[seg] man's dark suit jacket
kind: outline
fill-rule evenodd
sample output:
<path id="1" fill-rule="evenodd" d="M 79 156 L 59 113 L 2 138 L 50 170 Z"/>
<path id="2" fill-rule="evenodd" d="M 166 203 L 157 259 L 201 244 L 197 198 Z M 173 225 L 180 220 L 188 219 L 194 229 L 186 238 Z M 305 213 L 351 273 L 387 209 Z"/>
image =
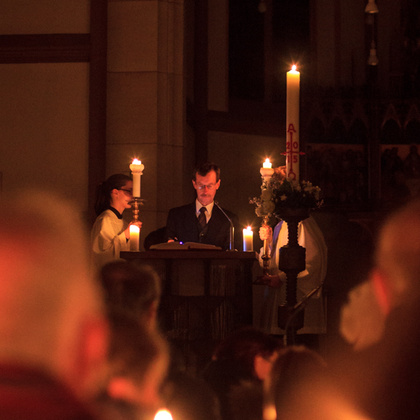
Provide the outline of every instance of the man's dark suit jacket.
<path id="1" fill-rule="evenodd" d="M 229 249 L 230 233 L 230 222 L 218 207 L 214 205 L 211 217 L 205 229 L 200 234 L 198 220 L 196 214 L 196 210 L 195 201 L 194 203 L 171 209 L 168 214 L 166 229 L 166 240 L 170 239 L 174 239 L 180 242 L 199 242 L 218 246 L 225 250 Z M 236 217 L 230 213 L 224 210 L 229 216 L 235 225 Z M 237 229 L 235 229 L 235 238 L 237 235 Z M 237 244 L 235 240 L 235 249 Z"/>

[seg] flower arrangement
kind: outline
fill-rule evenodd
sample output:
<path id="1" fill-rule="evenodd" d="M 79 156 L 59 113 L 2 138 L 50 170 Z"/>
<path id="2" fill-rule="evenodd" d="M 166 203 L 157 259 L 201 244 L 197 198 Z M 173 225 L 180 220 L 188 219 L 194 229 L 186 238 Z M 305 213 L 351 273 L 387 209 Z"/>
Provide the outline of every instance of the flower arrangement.
<path id="1" fill-rule="evenodd" d="M 261 188 L 261 196 L 250 199 L 250 203 L 256 206 L 255 212 L 258 217 L 268 218 L 272 216 L 280 217 L 284 209 L 305 209 L 309 210 L 321 207 L 323 202 L 320 196 L 320 188 L 317 186 L 313 186 L 311 182 L 307 181 L 297 181 L 286 177 L 285 167 L 280 167 L 275 169 L 271 178 L 263 181 Z"/>

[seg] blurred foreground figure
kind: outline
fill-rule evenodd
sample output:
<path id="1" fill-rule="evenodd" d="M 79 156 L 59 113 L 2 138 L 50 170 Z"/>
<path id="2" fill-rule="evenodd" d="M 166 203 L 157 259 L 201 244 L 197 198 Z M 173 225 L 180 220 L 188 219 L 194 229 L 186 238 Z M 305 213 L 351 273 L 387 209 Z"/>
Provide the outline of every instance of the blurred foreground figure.
<path id="1" fill-rule="evenodd" d="M 157 331 L 149 328 L 126 314 L 118 314 L 114 312 L 110 316 L 111 333 L 110 348 L 108 359 L 107 380 L 103 390 L 93 402 L 101 414 L 101 418 L 112 420 L 153 420 L 155 413 L 162 405 L 160 391 L 169 363 L 169 353 L 167 344 Z"/>
<path id="2" fill-rule="evenodd" d="M 0 416 L 2 420 L 21 419 L 30 420 L 69 419 L 94 419 L 84 404 L 96 391 L 102 377 L 108 339 L 108 327 L 103 312 L 100 290 L 88 271 L 89 250 L 81 222 L 76 215 L 80 212 L 63 198 L 44 192 L 27 192 L 20 197 L 3 197 L 0 206 Z"/>
<path id="3" fill-rule="evenodd" d="M 373 418 L 366 415 L 357 405 L 354 400 L 339 387 L 339 382 L 325 360 L 316 352 L 303 346 L 289 346 L 281 350 L 273 364 L 271 371 L 264 381 L 264 399 L 262 420 L 339 420 L 373 420 Z"/>
<path id="4" fill-rule="evenodd" d="M 216 395 L 210 386 L 205 380 L 199 377 L 191 375 L 185 372 L 172 372 L 164 383 L 162 394 L 165 402 L 165 406 L 171 413 L 173 420 L 222 420 L 220 412 L 220 405 Z"/>
<path id="5" fill-rule="evenodd" d="M 420 340 L 420 239 L 420 201 L 416 200 L 402 207 L 387 218 L 379 233 L 376 249 L 374 264 L 366 284 L 350 294 L 350 300 L 345 309 L 341 327 L 348 337 L 356 337 L 354 350 L 349 353 L 343 352 L 329 358 L 329 368 L 332 376 L 321 381 L 306 380 L 294 393 L 294 398 L 288 402 L 281 415 L 281 419 L 323 419 L 374 419 L 389 420 L 412 419 L 418 418 L 418 396 L 420 389 L 420 360 L 419 356 Z M 299 402 L 299 397 L 310 399 L 310 407 Z M 264 415 L 264 420 L 276 419 L 269 412 Z"/>
<path id="6" fill-rule="evenodd" d="M 253 327 L 244 327 L 233 332 L 220 342 L 213 354 L 211 361 L 202 373 L 203 377 L 215 392 L 220 402 L 222 418 L 226 420 L 257 420 L 261 418 L 263 397 L 263 382 L 269 372 L 278 352 L 282 347 L 281 341 L 270 335 Z"/>
<path id="7" fill-rule="evenodd" d="M 318 353 L 303 346 L 289 346 L 279 351 L 278 355 L 268 375 L 264 381 L 264 402 L 263 406 L 264 420 L 273 420 L 285 418 L 294 418 L 296 406 L 304 412 L 310 413 L 316 406 L 316 399 L 312 398 L 313 394 L 306 385 L 316 388 L 320 384 L 322 384 L 327 377 L 328 373 L 326 362 Z M 288 413 L 289 404 L 293 407 L 292 414 Z"/>
<path id="8" fill-rule="evenodd" d="M 157 320 L 157 315 L 161 297 L 161 279 L 152 267 L 139 261 L 134 260 L 129 262 L 122 260 L 110 262 L 103 266 L 100 272 L 100 281 L 104 291 L 107 311 L 110 316 L 124 314 L 128 317 L 133 319 L 152 330 L 158 329 Z"/>
<path id="9" fill-rule="evenodd" d="M 406 205 L 390 216 L 382 227 L 378 240 L 375 258 L 375 265 L 371 272 L 366 285 L 361 287 L 370 288 L 371 310 L 367 306 L 369 293 L 361 293 L 360 299 L 355 299 L 355 295 L 349 297 L 354 299 L 344 308 L 341 328 L 347 338 L 359 337 L 355 352 L 346 363 L 338 357 L 338 366 L 345 367 L 344 388 L 364 411 L 375 418 L 386 419 L 407 419 L 418 418 L 418 394 L 420 390 L 420 361 L 419 357 L 420 335 L 420 201 L 416 200 Z M 364 317 L 363 321 L 359 321 L 359 316 Z M 365 309 L 357 310 L 363 305 Z M 355 325 L 360 327 L 351 329 Z"/>

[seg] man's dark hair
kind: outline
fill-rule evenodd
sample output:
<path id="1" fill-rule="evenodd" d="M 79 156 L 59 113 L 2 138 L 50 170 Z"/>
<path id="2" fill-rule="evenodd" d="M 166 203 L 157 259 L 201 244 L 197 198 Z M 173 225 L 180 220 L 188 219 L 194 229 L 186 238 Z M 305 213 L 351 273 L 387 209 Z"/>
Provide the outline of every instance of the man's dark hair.
<path id="1" fill-rule="evenodd" d="M 219 181 L 220 177 L 220 170 L 219 166 L 214 163 L 210 162 L 206 162 L 196 166 L 194 169 L 192 178 L 195 182 L 196 180 L 196 174 L 200 175 L 201 176 L 205 176 L 211 171 L 215 171 L 216 175 L 216 182 Z"/>

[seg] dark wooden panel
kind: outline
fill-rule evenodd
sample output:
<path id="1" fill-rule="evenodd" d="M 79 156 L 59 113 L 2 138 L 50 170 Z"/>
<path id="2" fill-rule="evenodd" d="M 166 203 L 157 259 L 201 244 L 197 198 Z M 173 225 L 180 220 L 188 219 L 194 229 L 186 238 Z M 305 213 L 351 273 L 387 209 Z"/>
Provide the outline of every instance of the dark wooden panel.
<path id="1" fill-rule="evenodd" d="M 0 35 L 0 63 L 45 63 L 68 62 L 88 62 L 90 59 L 90 34 L 41 34 L 37 35 Z"/>

